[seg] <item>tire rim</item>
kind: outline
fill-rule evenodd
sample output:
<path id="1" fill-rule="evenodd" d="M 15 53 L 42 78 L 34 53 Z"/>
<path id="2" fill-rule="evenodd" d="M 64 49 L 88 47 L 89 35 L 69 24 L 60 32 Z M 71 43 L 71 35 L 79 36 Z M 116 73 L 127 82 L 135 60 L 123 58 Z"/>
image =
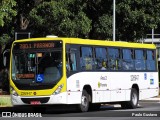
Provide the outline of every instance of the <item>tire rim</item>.
<path id="1" fill-rule="evenodd" d="M 81 103 L 83 107 L 83 108 L 87 108 L 88 104 L 88 101 L 86 96 L 82 96 L 82 103 Z"/>
<path id="2" fill-rule="evenodd" d="M 133 105 L 137 105 L 137 95 L 138 94 L 134 93 L 132 95 L 132 101 Z"/>

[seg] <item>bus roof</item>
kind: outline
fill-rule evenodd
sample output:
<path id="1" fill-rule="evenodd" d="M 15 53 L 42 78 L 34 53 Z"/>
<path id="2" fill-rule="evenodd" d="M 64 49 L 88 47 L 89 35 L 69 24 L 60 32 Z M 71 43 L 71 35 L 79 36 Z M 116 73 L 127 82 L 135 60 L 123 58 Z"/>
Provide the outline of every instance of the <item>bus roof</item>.
<path id="1" fill-rule="evenodd" d="M 76 44 L 87 45 L 97 45 L 101 46 L 101 45 L 105 46 L 120 47 L 136 48 L 143 48 L 152 49 L 156 49 L 156 46 L 153 44 L 140 43 L 136 43 L 121 41 L 117 41 L 113 42 L 115 41 L 101 40 L 95 40 L 89 39 L 73 38 L 69 38 L 57 37 L 51 38 L 53 37 L 43 37 L 41 38 L 31 38 L 27 39 L 17 40 L 14 42 L 20 42 L 39 41 L 54 40 L 61 40 L 66 43 Z"/>

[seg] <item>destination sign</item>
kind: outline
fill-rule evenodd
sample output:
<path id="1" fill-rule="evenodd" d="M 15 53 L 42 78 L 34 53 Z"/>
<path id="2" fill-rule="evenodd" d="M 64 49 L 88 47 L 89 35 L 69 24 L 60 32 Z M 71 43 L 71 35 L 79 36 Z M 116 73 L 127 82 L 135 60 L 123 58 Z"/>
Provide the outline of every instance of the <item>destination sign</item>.
<path id="1" fill-rule="evenodd" d="M 16 78 L 21 79 L 33 79 L 35 77 L 34 74 L 16 74 Z"/>
<path id="2" fill-rule="evenodd" d="M 20 43 L 19 45 L 19 49 L 27 49 L 36 48 L 34 49 L 43 48 L 53 48 L 54 47 L 54 43 Z"/>
<path id="3" fill-rule="evenodd" d="M 41 42 L 29 42 L 15 43 L 14 46 L 15 51 L 17 48 L 17 50 L 20 49 L 24 50 L 27 49 L 37 49 L 52 48 L 61 48 L 62 46 L 62 42 L 60 41 L 46 41 L 48 42 L 45 41 Z"/>

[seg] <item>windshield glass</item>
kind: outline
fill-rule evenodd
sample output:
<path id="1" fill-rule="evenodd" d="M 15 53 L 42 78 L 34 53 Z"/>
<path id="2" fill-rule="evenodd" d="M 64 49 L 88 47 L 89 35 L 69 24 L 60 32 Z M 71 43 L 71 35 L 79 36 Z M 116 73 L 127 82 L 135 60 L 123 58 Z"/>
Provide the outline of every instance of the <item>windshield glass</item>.
<path id="1" fill-rule="evenodd" d="M 46 48 L 42 47 L 44 49 L 42 49 L 38 47 L 38 49 L 32 48 L 32 47 L 34 43 L 28 44 L 28 42 L 26 46 L 29 45 L 29 47 L 20 47 L 23 45 L 19 44 L 15 44 L 13 49 L 12 62 L 12 79 L 16 86 L 20 89 L 49 89 L 53 87 L 60 79 L 62 75 L 62 45 L 57 45 L 55 48 L 55 46 L 51 49 L 52 48 L 47 48 L 48 46 L 45 46 Z M 58 43 L 56 42 L 54 42 L 54 45 L 57 44 Z M 63 44 L 60 42 L 58 42 L 59 44 Z"/>

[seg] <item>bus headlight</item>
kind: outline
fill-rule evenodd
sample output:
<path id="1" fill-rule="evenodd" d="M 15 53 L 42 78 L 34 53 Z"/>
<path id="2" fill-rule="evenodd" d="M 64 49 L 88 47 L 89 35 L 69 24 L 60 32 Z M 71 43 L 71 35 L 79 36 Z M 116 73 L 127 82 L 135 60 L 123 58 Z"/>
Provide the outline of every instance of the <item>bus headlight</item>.
<path id="1" fill-rule="evenodd" d="M 61 91 L 63 87 L 63 84 L 62 84 L 60 85 L 59 85 L 57 89 L 53 92 L 53 95 L 59 94 Z"/>
<path id="2" fill-rule="evenodd" d="M 15 88 L 11 87 L 10 88 L 11 95 L 18 96 L 18 93 L 13 89 Z"/>

